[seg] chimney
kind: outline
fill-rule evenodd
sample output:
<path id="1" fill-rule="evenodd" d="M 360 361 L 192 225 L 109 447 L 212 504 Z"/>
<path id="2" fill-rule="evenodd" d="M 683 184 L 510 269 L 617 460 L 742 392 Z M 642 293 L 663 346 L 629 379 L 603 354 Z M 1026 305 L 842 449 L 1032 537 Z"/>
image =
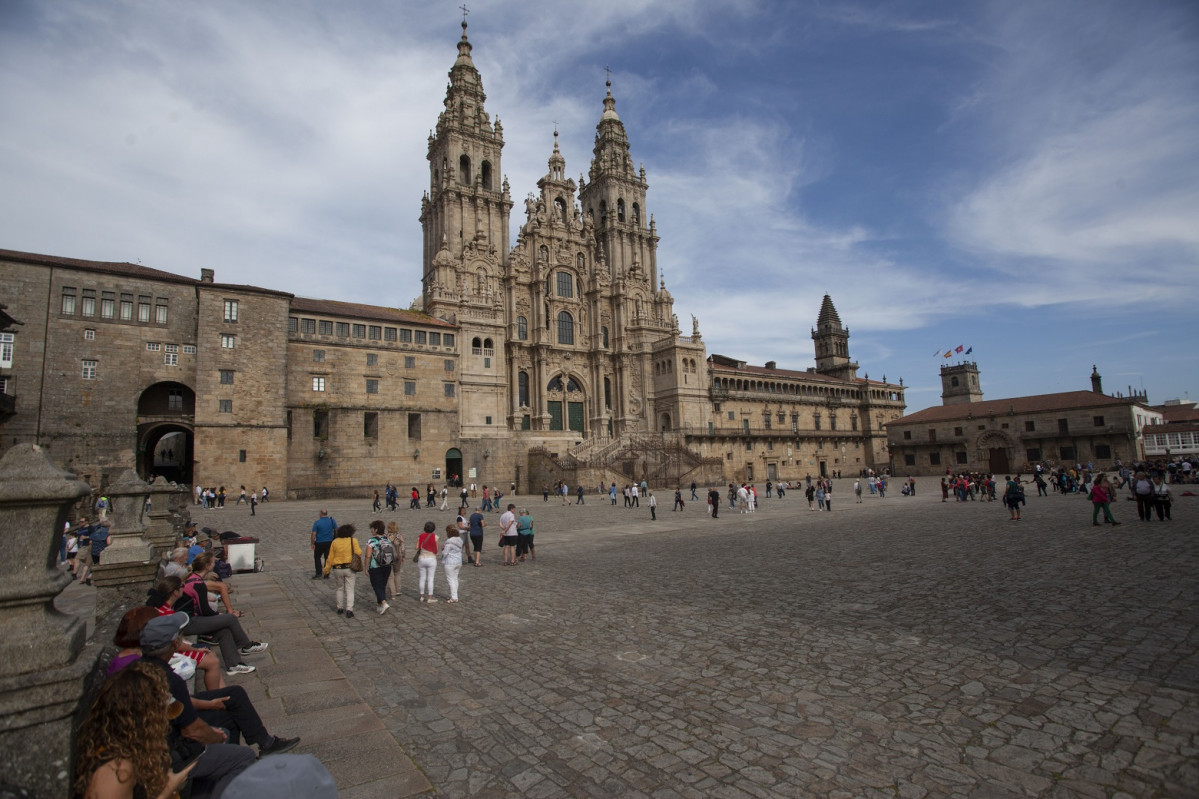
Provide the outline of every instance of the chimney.
<path id="1" fill-rule="evenodd" d="M 1097 394 L 1103 394 L 1102 383 L 1102 379 L 1097 371 L 1097 367 L 1093 364 L 1093 371 L 1090 377 L 1093 392 Z"/>
<path id="2" fill-rule="evenodd" d="M 765 368 L 769 370 L 775 370 L 777 365 L 775 361 L 767 361 L 765 364 Z"/>
<path id="3" fill-rule="evenodd" d="M 210 283 L 214 283 L 214 270 L 210 268 L 201 268 L 201 282 Z"/>

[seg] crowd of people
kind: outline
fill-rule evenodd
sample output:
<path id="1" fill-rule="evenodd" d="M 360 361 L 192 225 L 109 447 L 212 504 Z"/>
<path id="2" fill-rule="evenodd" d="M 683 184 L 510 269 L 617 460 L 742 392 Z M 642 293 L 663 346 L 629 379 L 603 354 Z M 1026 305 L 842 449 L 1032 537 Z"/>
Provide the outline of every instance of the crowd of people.
<path id="1" fill-rule="evenodd" d="M 304 785 L 306 797 L 336 798 L 337 790 L 330 774 L 312 755 L 284 755 L 301 740 L 271 734 L 244 688 L 227 680 L 256 670 L 245 659 L 266 651 L 270 644 L 250 638 L 241 625 L 242 612 L 232 606 L 231 571 L 223 560 L 219 537 L 200 538 L 190 524 L 179 544 L 161 565 L 157 580 L 147 592 L 145 604 L 125 612 L 112 639 L 116 649 L 79 731 L 73 782 L 74 794 L 90 799 L 190 796 L 194 799 L 259 797 L 262 785 Z M 201 687 L 194 691 L 189 686 L 194 679 Z"/>

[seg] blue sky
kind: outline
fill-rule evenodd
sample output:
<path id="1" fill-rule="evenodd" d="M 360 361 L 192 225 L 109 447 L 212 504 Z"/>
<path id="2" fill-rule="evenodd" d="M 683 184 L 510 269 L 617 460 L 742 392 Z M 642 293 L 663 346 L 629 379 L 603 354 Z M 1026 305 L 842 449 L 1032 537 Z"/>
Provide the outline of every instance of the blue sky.
<path id="1" fill-rule="evenodd" d="M 1145 388 L 1152 403 L 1199 394 L 1199 350 L 1193 345 L 1199 306 L 1199 6 L 1186 2 L 775 2 L 481 1 L 471 5 L 469 33 L 492 115 L 504 123 L 503 167 L 518 205 L 545 172 L 556 122 L 569 175 L 587 172 L 607 67 L 635 162 L 645 166 L 659 235 L 659 261 L 685 332 L 696 314 L 709 352 L 800 370 L 814 364 L 810 331 L 826 291 L 851 331 L 851 355 L 872 378 L 904 379 L 910 412 L 939 403 L 938 350 L 972 345 L 987 399 L 1088 388 L 1091 365 L 1097 363 L 1108 391 Z M 419 200 L 428 183 L 426 152 L 460 34 L 458 3 L 397 0 L 180 3 L 4 0 L 0 13 L 0 247 L 96 260 L 130 261 L 192 276 L 211 266 L 220 281 L 248 283 L 331 299 L 408 306 L 420 290 Z"/>

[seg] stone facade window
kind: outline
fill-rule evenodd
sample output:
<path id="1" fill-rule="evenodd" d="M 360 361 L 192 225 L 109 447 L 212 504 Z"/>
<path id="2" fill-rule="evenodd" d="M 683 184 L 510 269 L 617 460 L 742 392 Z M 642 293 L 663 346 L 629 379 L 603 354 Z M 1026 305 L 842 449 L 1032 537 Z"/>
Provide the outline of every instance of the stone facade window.
<path id="1" fill-rule="evenodd" d="M 1093 416 L 1093 425 L 1096 427 L 1101 427 L 1105 426 L 1105 417 L 1100 415 L 1101 416 Z M 1106 457 L 1104 456 L 1100 456 L 1096 455 L 1099 457 Z"/>
<path id="2" fill-rule="evenodd" d="M 455 364 L 454 360 L 450 359 L 444 359 L 444 370 L 451 373 L 455 371 Z"/>
<path id="3" fill-rule="evenodd" d="M 527 372 L 521 371 L 518 375 L 518 406 L 526 407 L 530 406 L 529 376 Z"/>
<path id="4" fill-rule="evenodd" d="M 941 461 L 940 457 L 940 453 L 929 453 L 929 461 L 930 465 L 935 466 L 940 465 Z"/>
<path id="5" fill-rule="evenodd" d="M 236 323 L 238 320 L 238 301 L 225 299 L 223 303 L 223 321 L 227 323 Z"/>
<path id="6" fill-rule="evenodd" d="M 429 346 L 441 346 L 442 340 L 442 334 L 437 332 L 429 332 Z"/>
<path id="7" fill-rule="evenodd" d="M 558 272 L 556 278 L 557 296 L 565 298 L 571 298 L 575 295 L 573 291 L 574 283 L 571 273 L 564 272 Z"/>
<path id="8" fill-rule="evenodd" d="M 178 345 L 170 344 L 166 344 L 164 347 L 164 365 L 173 366 L 178 365 Z"/>
<path id="9" fill-rule="evenodd" d="M 329 432 L 329 412 L 326 410 L 313 410 L 313 437 L 317 439 L 327 439 Z"/>
<path id="10" fill-rule="evenodd" d="M 122 293 L 120 301 L 120 320 L 125 321 L 132 321 L 134 308 L 133 295 L 131 294 Z"/>
<path id="11" fill-rule="evenodd" d="M 404 369 L 415 369 L 415 356 L 404 356 Z"/>
<path id="12" fill-rule="evenodd" d="M 11 333 L 0 333 L 0 368 L 12 368 L 14 357 L 15 335 Z"/>
<path id="13" fill-rule="evenodd" d="M 95 339 L 96 330 L 90 328 L 84 330 L 84 339 L 90 341 Z"/>
<path id="14" fill-rule="evenodd" d="M 368 327 L 368 338 L 371 340 L 381 340 L 382 336 L 382 327 L 377 325 L 372 325 Z"/>
<path id="15" fill-rule="evenodd" d="M 226 385 L 232 385 L 234 382 L 234 370 L 219 370 L 219 379 L 221 384 Z"/>
<path id="16" fill-rule="evenodd" d="M 384 340 L 390 342 L 395 342 L 397 339 L 397 328 L 391 327 L 384 327 Z"/>
<path id="17" fill-rule="evenodd" d="M 146 350 L 152 352 L 158 352 L 162 349 L 160 343 L 154 342 L 147 342 L 146 346 Z"/>
<path id="18" fill-rule="evenodd" d="M 101 296 L 101 318 L 108 319 L 113 319 L 115 315 L 115 306 L 116 298 L 114 292 L 104 291 Z"/>
<path id="19" fill-rule="evenodd" d="M 1029 420 L 1024 422 L 1024 430 L 1027 432 L 1034 432 L 1036 428 L 1035 421 Z"/>
<path id="20" fill-rule="evenodd" d="M 62 287 L 61 313 L 64 315 L 74 315 L 76 310 L 76 289 L 73 287 Z"/>
<path id="21" fill-rule="evenodd" d="M 326 387 L 326 378 L 322 376 L 314 376 L 312 379 L 312 390 L 315 392 L 324 392 Z"/>
<path id="22" fill-rule="evenodd" d="M 415 331 L 415 343 L 419 345 L 425 345 L 427 342 L 427 335 L 426 331 L 421 331 L 417 330 L 419 331 Z"/>
<path id="23" fill-rule="evenodd" d="M 443 346 L 450 347 L 454 346 L 455 338 L 453 334 L 446 333 L 442 335 L 442 340 Z"/>
<path id="24" fill-rule="evenodd" d="M 350 336 L 350 324 L 345 322 L 336 322 L 336 334 L 338 337 L 347 338 Z"/>
<path id="25" fill-rule="evenodd" d="M 233 410 L 233 401 L 230 399 L 223 399 L 219 401 L 218 410 L 219 413 L 232 414 Z"/>
<path id="26" fill-rule="evenodd" d="M 81 375 L 82 379 L 89 380 L 97 379 L 98 373 L 98 360 L 82 360 L 82 371 Z"/>
<path id="27" fill-rule="evenodd" d="M 352 324 L 352 338 L 366 338 L 366 325 L 362 324 Z"/>
<path id="28" fill-rule="evenodd" d="M 313 352 L 313 362 L 318 363 L 324 363 L 326 354 L 324 349 L 314 349 Z"/>
<path id="29" fill-rule="evenodd" d="M 564 345 L 574 345 L 574 331 L 573 318 L 569 312 L 565 311 L 561 311 L 558 315 L 558 343 Z"/>
<path id="30" fill-rule="evenodd" d="M 378 412 L 365 412 L 364 417 L 363 432 L 364 438 L 371 439 L 378 439 Z"/>
<path id="31" fill-rule="evenodd" d="M 295 317 L 289 317 L 288 322 L 288 333 L 297 333 L 299 329 L 299 318 Z"/>
<path id="32" fill-rule="evenodd" d="M 411 440 L 421 440 L 421 413 L 408 413 L 408 430 L 407 437 Z"/>
<path id="33" fill-rule="evenodd" d="M 368 353 L 366 356 L 366 366 L 378 366 L 378 353 Z"/>
<path id="34" fill-rule="evenodd" d="M 155 308 L 155 323 L 164 325 L 168 323 L 168 302 L 166 298 L 157 298 Z"/>
<path id="35" fill-rule="evenodd" d="M 333 335 L 334 326 L 332 321 L 328 320 L 318 320 L 318 334 L 321 335 L 329 336 Z"/>
<path id="36" fill-rule="evenodd" d="M 182 350 L 183 354 L 196 354 L 196 345 L 183 345 Z"/>
<path id="37" fill-rule="evenodd" d="M 316 333 L 317 324 L 315 319 L 309 318 L 304 318 L 300 320 L 300 333 L 311 335 Z"/>
<path id="38" fill-rule="evenodd" d="M 80 311 L 82 316 L 94 316 L 96 311 L 96 292 L 92 289 L 83 289 L 82 294 L 81 307 Z"/>
<path id="39" fill-rule="evenodd" d="M 517 317 L 517 327 L 516 331 L 517 339 L 521 341 L 527 340 L 528 336 L 528 329 L 527 318 L 523 315 Z"/>
<path id="40" fill-rule="evenodd" d="M 400 343 L 412 343 L 413 339 L 413 331 L 410 329 L 399 329 L 399 339 Z"/>
<path id="41" fill-rule="evenodd" d="M 379 394 L 379 381 L 376 379 L 366 379 L 366 394 Z"/>
<path id="42" fill-rule="evenodd" d="M 453 398 L 455 395 L 455 383 L 444 383 L 444 396 L 448 398 Z"/>
<path id="43" fill-rule="evenodd" d="M 168 411 L 182 412 L 184 408 L 184 398 L 182 389 L 169 389 L 167 393 L 167 407 Z"/>
<path id="44" fill-rule="evenodd" d="M 228 349 L 232 349 L 236 348 L 236 336 L 229 334 L 221 334 L 221 348 Z"/>
<path id="45" fill-rule="evenodd" d="M 149 323 L 151 319 L 151 305 L 149 296 L 139 296 L 138 307 L 138 319 L 139 323 Z"/>
<path id="46" fill-rule="evenodd" d="M 404 381 L 404 394 L 407 396 L 416 396 L 416 381 Z"/>

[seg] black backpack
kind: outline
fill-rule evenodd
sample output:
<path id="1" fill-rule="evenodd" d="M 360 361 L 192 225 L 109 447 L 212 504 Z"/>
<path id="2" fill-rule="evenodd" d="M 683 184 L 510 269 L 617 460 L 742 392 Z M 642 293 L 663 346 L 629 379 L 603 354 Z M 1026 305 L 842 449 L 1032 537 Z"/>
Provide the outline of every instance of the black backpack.
<path id="1" fill-rule="evenodd" d="M 376 567 L 391 566 L 395 560 L 395 550 L 392 541 L 388 538 L 383 536 L 374 539 L 374 544 L 372 548 L 375 552 L 375 563 Z"/>

